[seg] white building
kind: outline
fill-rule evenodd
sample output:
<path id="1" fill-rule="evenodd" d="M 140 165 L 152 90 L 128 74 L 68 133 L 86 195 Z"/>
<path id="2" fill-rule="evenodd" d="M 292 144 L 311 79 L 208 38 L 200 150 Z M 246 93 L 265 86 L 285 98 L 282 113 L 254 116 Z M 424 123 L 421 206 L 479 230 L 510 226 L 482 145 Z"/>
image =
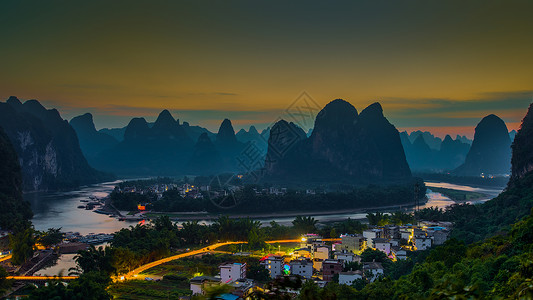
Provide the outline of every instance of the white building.
<path id="1" fill-rule="evenodd" d="M 363 231 L 363 237 L 366 238 L 367 244 L 367 248 L 375 248 L 373 241 L 376 238 L 381 238 L 381 233 L 383 232 L 379 229 L 373 228 L 375 229 L 368 229 Z"/>
<path id="2" fill-rule="evenodd" d="M 313 272 L 313 263 L 311 260 L 303 259 L 301 260 L 293 260 L 290 262 L 291 274 L 296 275 L 298 275 L 304 278 L 308 279 L 312 278 Z"/>
<path id="3" fill-rule="evenodd" d="M 404 229 L 400 231 L 401 237 L 401 239 L 403 239 L 407 241 L 409 241 L 410 237 L 412 233 L 412 231 L 408 229 Z"/>
<path id="4" fill-rule="evenodd" d="M 419 236 L 414 238 L 414 245 L 416 248 L 416 250 L 426 250 L 432 247 L 432 241 L 431 237 L 421 236 Z"/>
<path id="5" fill-rule="evenodd" d="M 260 262 L 260 264 L 264 266 L 269 272 L 271 278 L 275 278 L 282 275 L 282 270 L 284 261 L 282 257 L 280 256 L 269 256 L 269 257 Z"/>
<path id="6" fill-rule="evenodd" d="M 391 252 L 394 257 L 398 260 L 408 259 L 407 258 L 407 251 L 404 249 L 398 246 L 394 246 L 391 248 Z"/>
<path id="7" fill-rule="evenodd" d="M 388 255 L 390 254 L 391 248 L 391 244 L 388 239 L 380 238 L 375 238 L 373 241 L 376 249 L 381 251 Z"/>
<path id="8" fill-rule="evenodd" d="M 222 283 L 230 283 L 240 279 L 246 278 L 246 263 L 231 263 L 229 264 L 220 265 L 219 267 L 220 273 Z"/>
<path id="9" fill-rule="evenodd" d="M 348 263 L 355 261 L 355 254 L 351 252 L 345 251 L 339 251 L 334 253 L 334 258 L 343 262 L 343 265 L 347 265 L 345 264 Z"/>
<path id="10" fill-rule="evenodd" d="M 367 270 L 368 271 L 372 274 L 372 277 L 368 279 L 372 282 L 375 281 L 378 277 L 384 274 L 384 269 L 381 264 L 382 263 L 376 262 L 366 262 L 364 263 L 363 264 L 363 270 L 366 275 Z"/>
<path id="11" fill-rule="evenodd" d="M 339 273 L 339 284 L 341 284 L 352 285 L 356 279 L 362 279 L 362 272 L 359 270 L 355 271 L 343 272 Z"/>
<path id="12" fill-rule="evenodd" d="M 427 235 L 433 238 L 433 245 L 441 245 L 447 240 L 449 233 L 449 231 L 445 229 L 441 229 L 440 227 L 438 228 L 432 228 L 427 230 Z"/>
<path id="13" fill-rule="evenodd" d="M 218 278 L 207 276 L 199 276 L 192 278 L 190 281 L 190 290 L 192 291 L 192 295 L 201 295 L 204 293 L 205 287 L 220 284 L 220 279 Z"/>

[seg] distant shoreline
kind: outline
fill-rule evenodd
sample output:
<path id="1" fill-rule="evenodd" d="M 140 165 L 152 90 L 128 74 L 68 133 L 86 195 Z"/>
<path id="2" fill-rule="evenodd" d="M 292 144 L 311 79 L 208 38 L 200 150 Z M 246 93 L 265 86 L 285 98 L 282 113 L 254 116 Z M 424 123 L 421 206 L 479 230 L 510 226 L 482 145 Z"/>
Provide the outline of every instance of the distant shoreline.
<path id="1" fill-rule="evenodd" d="M 150 218 L 155 218 L 159 216 L 166 215 L 170 217 L 173 221 L 210 221 L 218 219 L 221 216 L 227 216 L 234 219 L 239 218 L 265 219 L 280 218 L 303 216 L 324 216 L 340 214 L 352 214 L 365 213 L 384 210 L 407 210 L 411 211 L 415 206 L 415 202 L 413 201 L 408 203 L 382 206 L 366 207 L 347 209 L 342 209 L 314 211 L 296 211 L 280 212 L 258 213 L 247 213 L 243 212 L 233 213 L 229 210 L 226 212 L 211 213 L 203 211 L 204 212 L 147 212 L 146 215 Z M 497 196 L 496 191 L 497 187 L 491 186 L 465 185 L 474 188 L 478 188 L 494 190 L 494 194 L 490 192 L 470 192 L 457 189 L 449 189 L 460 192 L 480 194 L 479 197 L 463 200 L 455 200 L 445 194 L 445 196 L 455 203 L 464 203 L 472 201 L 489 200 Z M 428 180 L 424 182 L 440 183 L 441 181 Z M 420 204 L 422 205 L 426 204 L 427 200 Z M 427 189 L 432 189 L 428 185 Z"/>
<path id="2" fill-rule="evenodd" d="M 415 206 L 415 202 L 411 202 L 406 204 L 371 207 L 352 209 L 333 210 L 323 211 L 305 211 L 260 213 L 256 214 L 244 213 L 214 213 L 198 212 L 195 216 L 190 212 L 149 212 L 145 214 L 151 218 L 154 217 L 164 215 L 168 215 L 172 220 L 177 221 L 211 220 L 215 220 L 222 216 L 227 216 L 230 218 L 242 218 L 263 219 L 281 217 L 292 217 L 313 215 L 316 216 L 323 216 L 339 214 L 360 213 L 365 213 L 367 212 L 398 208 L 398 209 L 407 208 L 411 208 Z"/>

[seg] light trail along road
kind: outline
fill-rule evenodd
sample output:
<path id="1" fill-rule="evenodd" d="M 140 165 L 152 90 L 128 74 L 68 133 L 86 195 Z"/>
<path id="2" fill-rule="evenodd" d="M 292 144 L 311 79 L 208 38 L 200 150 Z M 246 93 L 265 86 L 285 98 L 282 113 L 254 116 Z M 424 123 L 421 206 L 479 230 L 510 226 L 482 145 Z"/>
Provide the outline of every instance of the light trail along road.
<path id="1" fill-rule="evenodd" d="M 144 271 L 156 266 L 175 260 L 187 257 L 205 253 L 210 252 L 213 250 L 222 246 L 234 244 L 242 244 L 248 242 L 239 241 L 241 242 L 225 242 L 213 244 L 209 246 L 200 249 L 187 252 L 161 259 L 141 266 L 133 270 L 123 277 L 127 279 L 135 276 Z M 296 243 L 301 242 L 301 239 L 289 239 L 285 240 L 264 241 L 268 244 L 287 243 Z M 342 239 L 321 239 L 324 241 L 339 241 Z"/>
<path id="2" fill-rule="evenodd" d="M 175 260 L 187 257 L 206 253 L 211 252 L 218 248 L 226 245 L 237 244 L 244 244 L 248 242 L 242 241 L 238 242 L 226 242 L 216 243 L 200 249 L 187 252 L 165 258 L 143 265 L 139 267 L 124 275 L 124 279 L 131 279 L 140 273 L 144 271 L 159 265 Z M 72 280 L 77 278 L 77 276 L 31 276 L 9 276 L 5 279 L 12 279 L 18 281 L 52 280 Z M 299 239 L 288 239 L 286 240 L 282 240 L 266 241 L 267 244 L 297 243 L 302 241 Z M 321 239 L 324 241 L 339 241 L 342 239 Z M 4 259 L 8 259 L 7 257 Z"/>

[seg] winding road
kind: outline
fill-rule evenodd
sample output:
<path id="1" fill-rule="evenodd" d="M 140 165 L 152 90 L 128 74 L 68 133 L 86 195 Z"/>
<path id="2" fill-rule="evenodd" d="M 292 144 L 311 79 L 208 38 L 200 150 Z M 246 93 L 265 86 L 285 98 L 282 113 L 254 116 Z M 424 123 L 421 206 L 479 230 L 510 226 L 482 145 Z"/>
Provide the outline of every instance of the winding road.
<path id="1" fill-rule="evenodd" d="M 126 275 L 125 274 L 125 278 L 129 278 L 139 274 L 144 271 L 156 266 L 175 260 L 187 257 L 210 252 L 222 246 L 234 244 L 242 244 L 248 242 L 242 241 L 238 241 L 236 242 L 224 242 L 213 244 L 209 246 L 200 249 L 187 252 L 161 259 L 141 266 L 133 270 Z M 299 239 L 288 239 L 282 240 L 264 241 L 268 244 L 297 243 L 302 241 Z M 341 241 L 341 238 L 335 238 L 333 239 L 322 239 L 322 241 Z"/>
<path id="2" fill-rule="evenodd" d="M 226 242 L 216 243 L 203 248 L 179 254 L 165 258 L 140 266 L 135 269 L 124 275 L 124 279 L 132 279 L 142 272 L 149 269 L 162 264 L 175 260 L 187 257 L 211 252 L 218 248 L 226 245 L 237 244 L 241 244 L 248 243 L 245 241 L 237 241 L 235 242 Z M 52 280 L 72 280 L 77 278 L 77 276 L 54 276 L 10 276 L 6 279 L 12 279 L 18 281 Z M 287 239 L 285 240 L 280 240 L 266 241 L 267 244 L 297 243 L 302 241 L 299 239 Z M 322 241 L 340 241 L 341 239 L 337 238 L 335 239 L 322 239 Z"/>

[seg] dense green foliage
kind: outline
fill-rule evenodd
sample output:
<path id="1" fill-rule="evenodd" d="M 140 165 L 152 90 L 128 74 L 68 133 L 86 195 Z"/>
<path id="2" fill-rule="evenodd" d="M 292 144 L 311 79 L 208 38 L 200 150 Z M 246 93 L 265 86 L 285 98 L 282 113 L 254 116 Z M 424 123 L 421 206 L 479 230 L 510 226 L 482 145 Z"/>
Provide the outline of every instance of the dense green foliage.
<path id="1" fill-rule="evenodd" d="M 156 198 L 155 194 L 151 193 L 143 194 L 129 192 L 123 193 L 116 190 L 109 195 L 111 199 L 112 203 L 117 209 L 122 210 L 127 210 L 132 211 L 137 210 L 138 204 L 141 204 L 153 202 Z"/>
<path id="2" fill-rule="evenodd" d="M 149 191 L 149 187 L 156 185 L 179 184 L 187 183 L 189 178 L 185 177 L 181 180 L 178 180 L 166 177 L 157 177 L 155 178 L 139 180 L 125 181 L 118 183 L 115 189 L 110 195 L 112 203 L 117 209 L 124 210 L 131 210 L 129 211 L 137 210 L 137 204 L 153 203 L 157 198 L 154 192 Z M 133 187 L 138 190 L 147 191 L 142 193 L 132 192 L 127 190 L 128 187 Z"/>
<path id="3" fill-rule="evenodd" d="M 530 242 L 533 238 L 533 216 L 530 216 L 514 225 L 508 236 L 500 236 L 467 247 L 464 243 L 453 239 L 448 241 L 442 246 L 437 247 L 430 252 L 424 263 L 415 265 L 412 272 L 396 281 L 391 282 L 387 280 L 368 285 L 357 296 L 363 299 L 372 299 L 376 291 L 380 290 L 386 298 L 390 299 L 403 297 L 412 298 L 438 298 L 455 296 L 494 297 L 518 296 L 518 294 L 533 296 L 533 286 L 531 280 L 533 273 L 532 263 L 533 255 L 533 248 Z"/>
<path id="4" fill-rule="evenodd" d="M 31 227 L 27 227 L 26 229 L 19 231 L 9 235 L 10 245 L 11 250 L 12 248 L 12 257 L 11 262 L 16 265 L 20 265 L 31 259 L 35 250 L 35 246 L 34 229 Z"/>
<path id="5" fill-rule="evenodd" d="M 109 293 L 113 296 L 114 299 L 142 300 L 147 299 L 161 299 L 165 300 L 170 299 L 179 299 L 179 296 L 190 295 L 190 287 L 188 278 L 180 278 L 181 280 L 176 280 L 171 276 L 169 277 L 165 276 L 161 281 L 131 280 L 120 282 L 116 282 L 110 285 L 108 289 Z"/>
<path id="6" fill-rule="evenodd" d="M 61 228 L 50 228 L 46 231 L 40 232 L 37 233 L 37 242 L 41 244 L 46 247 L 49 247 L 58 244 L 62 241 L 64 237 L 64 233 L 61 232 Z"/>
<path id="7" fill-rule="evenodd" d="M 254 185 L 246 185 L 244 188 L 227 197 L 231 197 L 230 202 L 236 202 L 235 206 L 230 208 L 232 212 L 260 213 L 284 211 L 329 211 L 333 208 L 351 209 L 404 204 L 413 203 L 414 193 L 411 185 L 380 186 L 372 185 L 365 187 L 354 188 L 349 191 L 308 194 L 302 192 L 290 191 L 283 195 L 255 193 L 262 188 Z M 181 196 L 177 190 L 169 190 L 163 194 L 162 198 L 152 203 L 151 209 L 155 211 L 196 211 L 219 212 L 226 210 L 217 206 L 212 202 L 219 203 L 225 200 L 221 198 L 210 199 L 208 192 L 200 200 Z M 422 198 L 425 193 L 425 186 L 419 191 Z"/>
<path id="8" fill-rule="evenodd" d="M 390 224 L 398 225 L 413 224 L 415 220 L 413 215 L 397 211 L 391 214 L 386 214 L 378 212 L 374 213 L 370 213 L 366 216 L 368 220 L 370 225 L 384 226 Z"/>
<path id="9" fill-rule="evenodd" d="M 83 250 L 79 251 L 75 258 L 77 265 L 76 269 L 69 270 L 77 275 L 93 272 L 103 274 L 110 276 L 116 273 L 116 269 L 113 264 L 113 259 L 114 257 L 111 248 L 107 247 L 106 248 L 100 247 L 98 249 L 92 245 L 87 250 Z"/>
<path id="10" fill-rule="evenodd" d="M 59 300 L 63 299 L 76 300 L 104 300 L 111 299 L 111 297 L 105 288 L 112 282 L 107 274 L 95 272 L 84 273 L 77 279 L 72 281 L 67 285 L 58 280 L 56 281 L 50 281 L 47 286 L 38 288 L 32 291 L 29 297 L 30 300 Z"/>
<path id="11" fill-rule="evenodd" d="M 166 184 L 171 184 L 176 183 L 178 184 L 183 183 L 187 183 L 189 178 L 185 177 L 181 180 L 177 180 L 169 177 L 153 177 L 155 178 L 145 179 L 134 180 L 126 181 L 122 181 L 117 184 L 117 185 L 120 189 L 124 189 L 127 187 L 135 187 L 139 189 L 144 189 L 149 187 L 153 185 Z"/>
<path id="12" fill-rule="evenodd" d="M 309 216 L 307 217 L 298 216 L 294 219 L 292 223 L 294 228 L 298 233 L 302 234 L 316 231 L 316 225 L 317 221 L 313 218 Z"/>
<path id="13" fill-rule="evenodd" d="M 7 271 L 2 267 L 0 265 L 0 296 L 4 294 L 5 293 L 7 289 L 11 287 L 11 282 L 5 278 L 9 275 L 8 274 Z"/>

